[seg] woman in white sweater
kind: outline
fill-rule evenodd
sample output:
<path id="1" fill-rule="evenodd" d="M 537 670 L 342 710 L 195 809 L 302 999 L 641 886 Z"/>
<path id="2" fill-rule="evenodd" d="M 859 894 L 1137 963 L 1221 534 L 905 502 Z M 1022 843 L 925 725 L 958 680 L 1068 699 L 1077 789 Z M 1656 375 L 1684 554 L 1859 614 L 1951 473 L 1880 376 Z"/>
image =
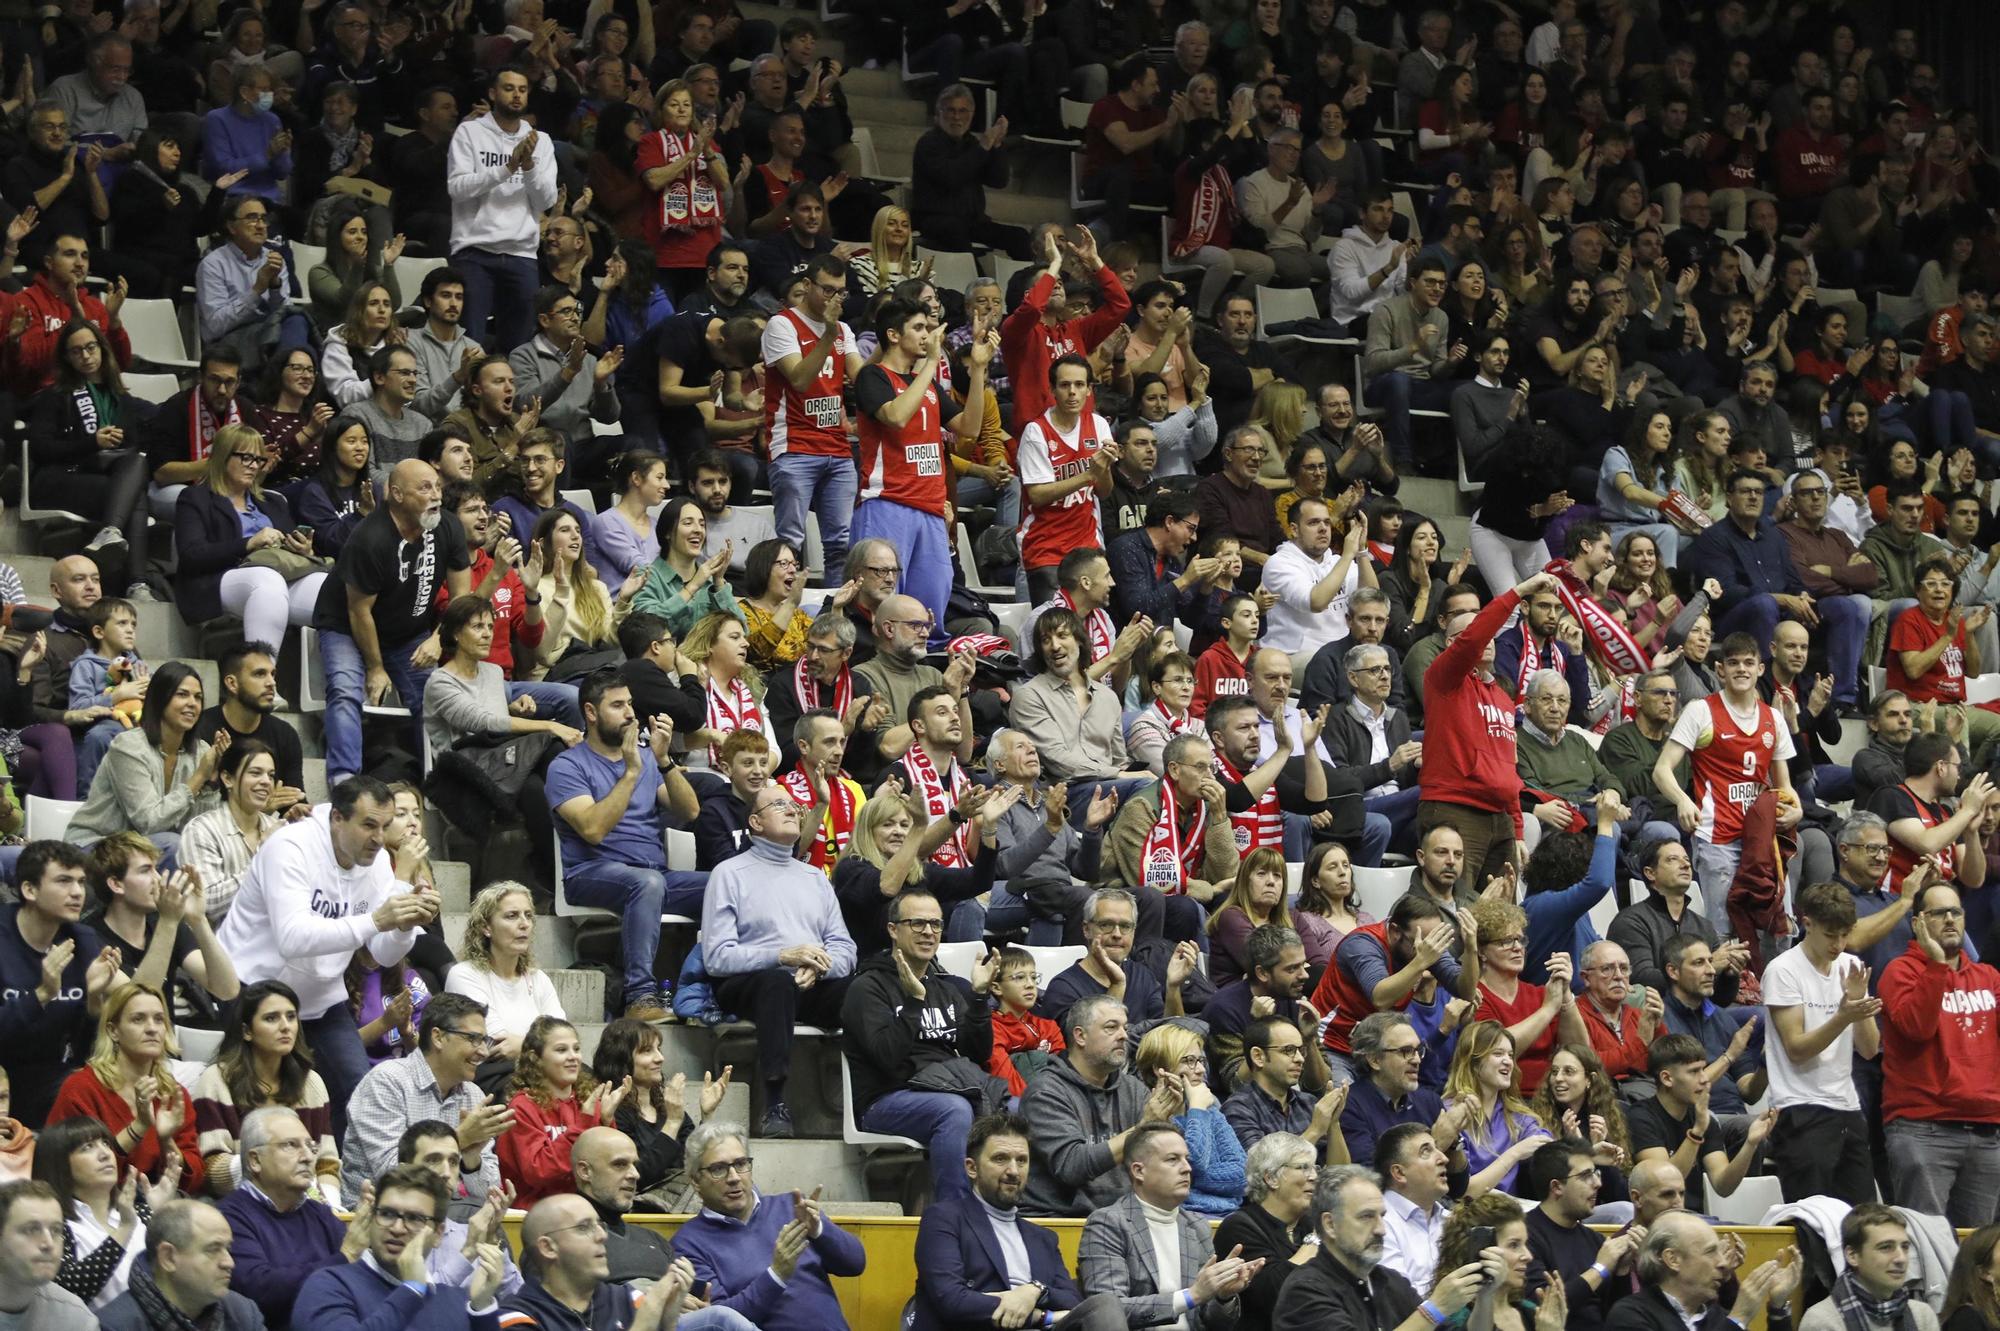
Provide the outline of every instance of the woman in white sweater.
<path id="1" fill-rule="evenodd" d="M 486 1030 L 493 1043 L 489 1059 L 514 1061 L 531 1022 L 541 1015 L 568 1020 L 549 976 L 532 963 L 536 909 L 529 889 L 519 882 L 503 881 L 485 887 L 473 900 L 459 953 L 460 959 L 448 974 L 445 991 L 473 998 L 486 1006 Z"/>

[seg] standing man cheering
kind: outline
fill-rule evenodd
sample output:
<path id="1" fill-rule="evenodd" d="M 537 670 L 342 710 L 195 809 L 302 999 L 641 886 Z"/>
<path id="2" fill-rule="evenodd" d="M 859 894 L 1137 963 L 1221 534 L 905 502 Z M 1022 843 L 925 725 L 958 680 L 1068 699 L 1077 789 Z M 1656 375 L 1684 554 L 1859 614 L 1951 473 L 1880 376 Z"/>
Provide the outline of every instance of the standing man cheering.
<path id="1" fill-rule="evenodd" d="M 488 116 L 463 121 L 454 132 L 447 159 L 447 187 L 452 203 L 451 262 L 464 281 L 463 327 L 467 334 L 489 348 L 514 348 L 528 340 L 537 281 L 536 253 L 540 238 L 539 217 L 556 204 L 557 179 L 552 141 L 524 120 L 531 91 L 530 77 L 520 65 L 506 64 L 495 70 L 487 86 Z"/>

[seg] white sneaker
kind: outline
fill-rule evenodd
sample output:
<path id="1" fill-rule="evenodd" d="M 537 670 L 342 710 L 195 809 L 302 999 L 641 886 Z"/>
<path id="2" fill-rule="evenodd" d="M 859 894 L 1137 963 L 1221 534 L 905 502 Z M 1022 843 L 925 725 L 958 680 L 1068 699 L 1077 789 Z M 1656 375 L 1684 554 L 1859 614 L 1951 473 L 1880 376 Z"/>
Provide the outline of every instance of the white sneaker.
<path id="1" fill-rule="evenodd" d="M 153 591 L 149 585 L 143 582 L 135 582 L 126 590 L 125 599 L 138 603 L 159 603 L 160 599 Z"/>
<path id="2" fill-rule="evenodd" d="M 113 526 L 104 526 L 97 532 L 86 546 L 85 550 L 94 551 L 109 545 L 120 545 L 127 544 L 121 530 Z"/>

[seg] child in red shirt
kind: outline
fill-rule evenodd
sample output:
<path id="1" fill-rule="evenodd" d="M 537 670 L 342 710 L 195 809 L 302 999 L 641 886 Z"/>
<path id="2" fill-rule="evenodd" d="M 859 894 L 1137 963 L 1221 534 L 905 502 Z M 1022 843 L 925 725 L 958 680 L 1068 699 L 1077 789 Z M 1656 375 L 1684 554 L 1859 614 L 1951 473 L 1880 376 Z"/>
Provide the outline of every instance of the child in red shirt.
<path id="1" fill-rule="evenodd" d="M 1030 1010 L 1039 997 L 1035 958 L 1022 948 L 1011 947 L 1004 950 L 992 986 L 999 1003 L 992 1019 L 993 1040 L 988 1070 L 1008 1083 L 1010 1095 L 1024 1095 L 1027 1084 L 1013 1057 L 1016 1053 L 1036 1053 L 1051 1057 L 1061 1055 L 1066 1047 L 1060 1026 L 1054 1021 L 1036 1016 Z"/>
<path id="2" fill-rule="evenodd" d="M 1219 696 L 1248 695 L 1249 689 L 1246 662 L 1261 631 L 1261 614 L 1255 597 L 1246 593 L 1234 593 L 1222 605 L 1224 636 L 1201 654 L 1196 664 L 1195 689 L 1190 706 L 1192 716 L 1204 717 L 1208 706 Z"/>

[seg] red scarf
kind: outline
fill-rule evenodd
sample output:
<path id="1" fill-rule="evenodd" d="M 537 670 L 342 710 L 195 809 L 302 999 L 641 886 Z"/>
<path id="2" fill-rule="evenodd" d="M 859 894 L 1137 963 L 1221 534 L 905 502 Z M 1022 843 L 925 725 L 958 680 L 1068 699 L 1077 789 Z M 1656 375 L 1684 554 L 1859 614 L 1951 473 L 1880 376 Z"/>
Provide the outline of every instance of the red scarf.
<path id="1" fill-rule="evenodd" d="M 1550 562 L 1545 570 L 1557 578 L 1556 591 L 1565 608 L 1582 626 L 1587 642 L 1614 673 L 1621 675 L 1642 672 L 1650 667 L 1650 659 L 1625 626 L 1608 610 L 1594 598 L 1586 584 L 1577 576 L 1568 560 L 1559 559 Z"/>
<path id="2" fill-rule="evenodd" d="M 1185 895 L 1187 880 L 1193 876 L 1191 865 L 1200 854 L 1206 825 L 1207 805 L 1198 800 L 1195 815 L 1184 834 L 1180 827 L 1180 817 L 1171 786 L 1163 779 L 1158 786 L 1161 803 L 1160 817 L 1148 833 L 1142 846 L 1139 879 L 1141 885 L 1155 888 L 1165 895 Z"/>
<path id="3" fill-rule="evenodd" d="M 1274 783 L 1244 812 L 1231 814 L 1230 818 L 1239 855 L 1264 846 L 1283 848 L 1284 822 Z M 1240 785 L 1244 783 L 1244 777 L 1217 748 L 1214 754 L 1214 769 L 1223 781 Z"/>
<path id="4" fill-rule="evenodd" d="M 731 698 L 725 699 L 717 690 L 712 678 L 706 686 L 707 707 L 706 726 L 725 735 L 743 728 L 762 732 L 764 724 L 761 712 L 753 695 L 741 679 L 731 681 Z M 722 765 L 718 745 L 711 744 L 709 752 L 711 766 L 719 771 Z"/>
<path id="5" fill-rule="evenodd" d="M 1219 243 L 1226 244 L 1230 223 L 1237 214 L 1234 185 L 1226 169 L 1218 162 L 1194 180 L 1184 212 L 1188 220 L 1180 227 L 1172 248 L 1173 257 L 1181 258 L 1203 247 Z M 1226 238 L 1218 243 L 1217 236 Z"/>
<path id="6" fill-rule="evenodd" d="M 949 782 L 942 777 L 920 742 L 913 744 L 902 760 L 902 765 L 912 784 L 912 790 L 923 803 L 928 818 L 933 821 L 947 817 L 958 799 L 971 785 L 958 763 L 952 761 Z M 972 857 L 967 846 L 965 825 L 960 825 L 932 857 L 932 862 L 943 868 L 960 868 L 969 866 Z"/>
<path id="7" fill-rule="evenodd" d="M 1204 733 L 1203 722 L 1190 712 L 1177 719 L 1167 708 L 1164 703 L 1156 700 L 1153 706 L 1167 726 L 1171 737 L 1186 734 L 1200 735 Z"/>
<path id="8" fill-rule="evenodd" d="M 807 860 L 822 871 L 830 871 L 830 866 L 844 851 L 852 836 L 858 804 L 846 783 L 837 772 L 827 781 L 828 804 L 827 813 L 821 820 Z M 803 808 L 810 809 L 816 803 L 811 783 L 801 764 L 780 776 L 779 781 Z"/>
<path id="9" fill-rule="evenodd" d="M 241 422 L 240 408 L 233 396 L 230 401 L 226 418 L 218 423 L 204 396 L 198 389 L 191 394 L 189 423 L 192 454 L 189 461 L 205 461 L 210 455 L 215 434 L 224 425 L 233 425 Z"/>
<path id="10" fill-rule="evenodd" d="M 1088 632 L 1091 651 L 1088 661 L 1102 660 L 1110 653 L 1115 639 L 1112 622 L 1108 612 L 1102 607 L 1086 614 L 1078 609 L 1068 591 L 1059 590 L 1055 599 L 1057 604 L 1069 610 L 1083 620 Z"/>
<path id="11" fill-rule="evenodd" d="M 714 184 L 698 159 L 694 168 L 668 183 L 661 195 L 660 225 L 664 232 L 681 232 L 720 227 L 724 220 L 724 211 Z M 686 157 L 703 155 L 709 146 L 700 142 L 694 133 L 675 133 L 663 129 L 658 132 L 664 149 L 665 161 L 670 165 Z"/>
<path id="12" fill-rule="evenodd" d="M 853 682 L 851 669 L 843 664 L 836 682 L 832 685 L 833 699 L 829 705 L 821 696 L 822 686 L 810 671 L 808 658 L 802 656 L 794 668 L 794 680 L 795 692 L 801 713 L 828 706 L 845 724 L 847 713 L 853 702 Z"/>

